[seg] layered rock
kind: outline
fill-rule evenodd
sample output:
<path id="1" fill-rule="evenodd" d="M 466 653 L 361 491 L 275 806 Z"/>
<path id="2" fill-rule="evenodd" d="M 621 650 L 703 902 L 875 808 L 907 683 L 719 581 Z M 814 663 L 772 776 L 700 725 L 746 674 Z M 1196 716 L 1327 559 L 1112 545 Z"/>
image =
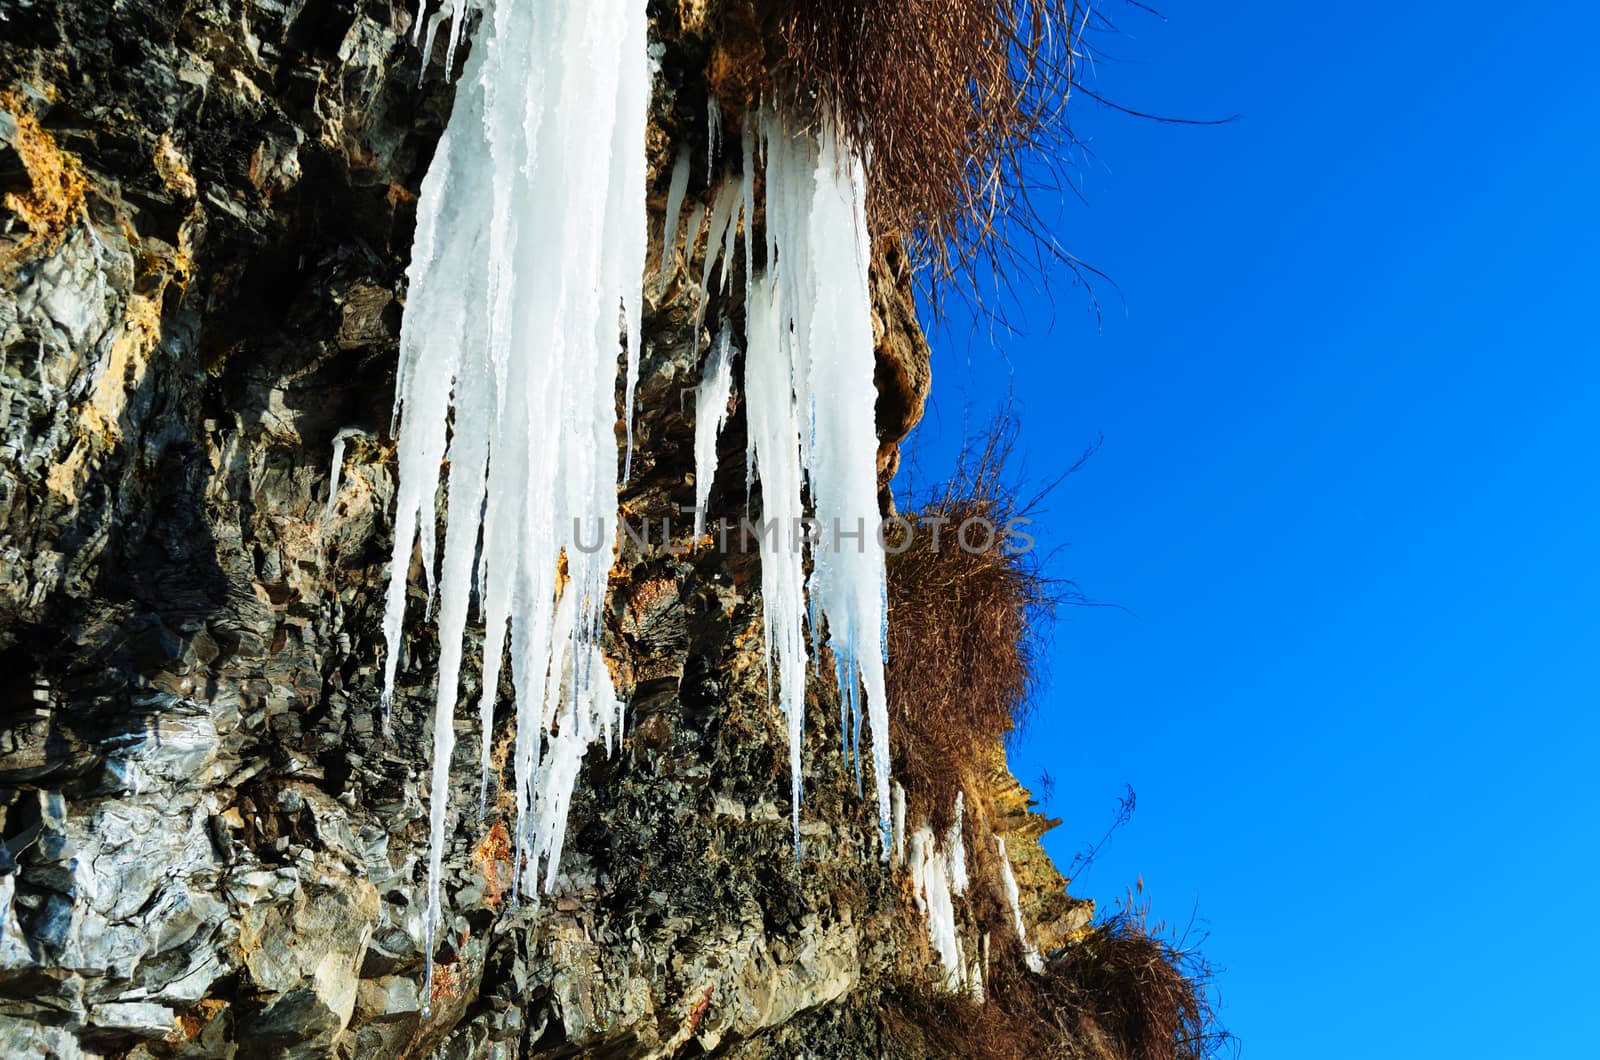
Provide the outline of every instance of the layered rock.
<path id="1" fill-rule="evenodd" d="M 877 858 L 876 815 L 838 759 L 837 701 L 813 703 L 799 864 L 789 833 L 784 735 L 765 683 L 754 555 L 626 542 L 613 574 L 606 647 L 628 706 L 627 737 L 615 755 L 591 753 L 574 803 L 558 895 L 535 908 L 509 900 L 504 709 L 488 810 L 478 815 L 474 739 L 460 740 L 445 886 L 446 935 L 431 999 L 422 996 L 421 907 L 427 729 L 435 638 L 416 592 L 392 719 L 379 706 L 380 625 L 395 480 L 390 422 L 395 358 L 416 192 L 450 103 L 441 53 L 423 70 L 408 1 L 0 2 L 0 290 L 0 655 L 8 671 L 0 691 L 0 1047 L 7 1055 L 312 1056 L 644 1055 L 696 1049 L 766 1056 L 882 1056 L 877 1005 L 888 984 L 935 971 L 900 873 Z M 706 339 L 693 331 L 696 289 L 683 272 L 647 305 L 635 473 L 623 499 L 628 512 L 659 518 L 693 502 L 691 388 Z M 875 262 L 881 480 L 894 473 L 897 443 L 918 419 L 929 375 L 902 262 Z M 673 142 L 705 135 L 707 28 L 671 17 L 651 144 L 656 239 Z M 736 412 L 726 433 L 712 515 L 743 511 L 743 424 Z M 457 728 L 473 735 L 477 673 L 468 673 Z M 739 314 L 738 286 L 718 312 Z"/>

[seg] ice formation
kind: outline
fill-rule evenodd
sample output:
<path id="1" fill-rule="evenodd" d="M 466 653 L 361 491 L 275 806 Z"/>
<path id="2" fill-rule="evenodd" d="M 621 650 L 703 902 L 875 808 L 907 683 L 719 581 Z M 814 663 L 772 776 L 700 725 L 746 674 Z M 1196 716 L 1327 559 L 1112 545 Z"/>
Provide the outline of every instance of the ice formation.
<path id="1" fill-rule="evenodd" d="M 891 854 L 888 728 L 884 669 L 886 605 L 883 552 L 878 546 L 874 358 L 868 271 L 871 251 L 865 213 L 865 171 L 860 158 L 829 120 L 817 132 L 796 130 L 771 108 L 763 108 L 741 137 L 741 179 L 724 181 L 713 201 L 701 286 L 706 287 L 718 258 L 727 284 L 742 212 L 747 281 L 744 383 L 748 428 L 747 474 L 760 479 L 763 511 L 759 538 L 769 688 L 775 683 L 790 742 L 791 794 L 797 849 L 807 654 L 805 633 L 808 617 L 814 650 L 824 625 L 837 670 L 846 755 L 854 754 L 859 785 L 863 694 L 869 726 L 883 858 Z M 758 143 L 764 157 L 765 213 L 764 268 L 752 272 L 754 193 Z M 806 543 L 813 559 L 809 581 L 803 572 Z M 708 482 L 713 465 L 697 465 L 697 476 Z"/>
<path id="2" fill-rule="evenodd" d="M 1042 958 L 1038 951 L 1028 940 L 1026 925 L 1021 912 L 1019 889 L 1008 857 L 1004 837 L 996 836 L 1000 858 L 1002 879 L 1020 944 L 1022 945 L 1027 966 L 1036 973 L 1042 972 L 1044 967 Z"/>
<path id="3" fill-rule="evenodd" d="M 903 863 L 905 858 L 906 828 L 906 794 L 903 787 L 895 781 L 892 786 L 892 862 L 897 865 Z"/>
<path id="4" fill-rule="evenodd" d="M 697 540 L 704 532 L 705 511 L 717 464 L 716 442 L 721 428 L 726 420 L 731 389 L 733 352 L 729 324 L 724 320 L 719 328 L 697 389 L 695 435 L 696 496 L 693 533 Z"/>
<path id="5" fill-rule="evenodd" d="M 985 995 L 984 972 L 987 962 L 988 935 L 983 934 L 980 951 L 969 963 L 956 922 L 954 899 L 966 894 L 970 881 L 964 838 L 964 793 L 958 791 L 954 806 L 954 820 L 940 843 L 926 821 L 907 836 L 903 833 L 904 793 L 899 784 L 893 785 L 896 820 L 896 860 L 903 857 L 911 879 L 915 906 L 924 919 L 930 943 L 940 960 L 948 990 L 964 987 L 981 1004 Z M 1030 947 L 1027 951 L 1030 968 L 1037 962 L 1037 955 Z M 1014 895 L 1014 880 L 1009 885 Z"/>
<path id="6" fill-rule="evenodd" d="M 440 919 L 439 891 L 463 636 L 473 593 L 485 618 L 482 766 L 503 663 L 516 689 L 515 779 L 517 891 L 536 897 L 541 860 L 545 889 L 554 882 L 572 787 L 585 748 L 596 739 L 611 743 L 622 717 L 597 640 L 617 521 L 616 365 L 626 351 L 625 419 L 631 448 L 632 392 L 637 373 L 646 235 L 644 147 L 651 78 L 644 0 L 450 0 L 449 50 L 461 41 L 469 3 L 482 13 L 447 126 L 421 191 L 396 391 L 400 470 L 386 617 L 385 703 L 393 698 L 412 549 L 420 548 L 430 605 L 437 608 L 439 644 L 433 737 L 426 951 L 431 959 Z M 441 465 L 448 458 L 443 552 L 436 555 L 434 506 Z"/>
<path id="7" fill-rule="evenodd" d="M 940 846 L 931 827 L 926 822 L 908 835 L 906 864 L 912 880 L 914 902 L 925 920 L 930 940 L 945 972 L 947 987 L 969 985 L 976 991 L 981 991 L 981 971 L 969 969 L 955 921 L 954 898 L 964 894 L 969 884 L 962 830 L 963 822 L 963 796 L 958 793 L 955 809 L 955 820 Z"/>
<path id="8" fill-rule="evenodd" d="M 506 667 L 516 693 L 514 891 L 532 898 L 555 883 L 573 786 L 588 746 L 620 737 L 622 714 L 598 641 L 617 524 L 616 364 L 625 352 L 623 480 L 629 475 L 647 239 L 644 146 L 652 69 L 644 0 L 451 0 L 418 28 L 432 39 L 448 14 L 446 66 L 451 67 L 471 7 L 482 14 L 447 126 L 421 192 L 396 390 L 400 475 L 386 612 L 385 710 L 394 696 L 412 550 L 419 549 L 429 610 L 437 610 L 439 648 L 434 711 L 426 949 L 431 958 L 440 918 L 439 892 L 463 637 L 474 594 L 485 625 L 479 722 L 480 806 L 483 810 L 496 693 Z M 764 531 L 760 536 L 767 666 L 787 727 L 796 851 L 798 856 L 808 624 L 815 654 L 825 628 L 840 684 L 845 745 L 860 778 L 863 711 L 870 736 L 883 857 L 891 850 L 888 731 L 884 676 L 885 580 L 878 530 L 874 366 L 864 165 L 833 121 L 805 132 L 765 107 L 739 136 L 740 171 L 691 212 L 685 246 L 692 257 L 704 221 L 706 239 L 694 333 L 699 334 L 715 264 L 727 291 L 742 232 L 746 286 L 745 387 L 749 472 L 760 476 Z M 732 384 L 734 345 L 724 322 L 708 356 L 697 398 L 696 487 L 701 509 L 715 473 L 716 441 Z M 689 152 L 681 149 L 670 177 L 658 283 L 670 279 L 690 173 Z M 765 254 L 753 270 L 757 157 L 765 167 Z M 436 542 L 434 508 L 441 467 L 447 463 L 445 541 Z M 721 145 L 720 106 L 711 101 L 711 161 Z"/>
<path id="9" fill-rule="evenodd" d="M 945 854 L 936 848 L 934 832 L 925 823 L 908 836 L 908 867 L 913 883 L 914 900 L 927 925 L 930 941 L 939 957 L 948 981 L 956 986 L 965 982 L 966 966 L 961 941 L 956 927 L 950 872 Z"/>
<path id="10" fill-rule="evenodd" d="M 690 154 L 687 142 L 679 147 L 671 175 L 665 214 L 665 227 L 663 231 L 662 252 L 657 285 L 658 290 L 663 289 L 670 278 L 673 262 L 673 252 L 676 245 L 681 219 L 681 210 L 690 175 Z"/>
<path id="11" fill-rule="evenodd" d="M 773 340 L 781 336 L 777 287 L 763 274 L 752 279 L 747 302 L 747 345 L 744 378 L 745 405 L 748 428 L 747 474 L 759 474 L 763 501 L 763 529 L 759 536 L 764 640 L 769 690 L 776 688 L 787 728 L 794 838 L 798 857 L 807 654 L 804 628 L 806 593 L 803 552 L 793 535 L 805 514 L 802 499 L 802 469 L 798 446 L 800 428 L 786 350 Z"/>
<path id="12" fill-rule="evenodd" d="M 889 857 L 890 792 L 885 663 L 886 584 L 883 552 L 876 540 L 879 518 L 876 459 L 874 352 L 868 270 L 871 253 L 865 214 L 865 172 L 860 158 L 847 149 L 833 124 L 824 123 L 820 137 L 793 133 L 769 111 L 765 116 L 767 268 L 762 276 L 778 306 L 777 328 L 759 341 L 751 323 L 746 372 L 762 352 L 780 362 L 787 347 L 803 465 L 822 539 L 815 544 L 809 588 L 814 642 L 824 622 L 848 719 L 858 770 L 863 691 L 869 723 L 883 858 Z"/>
<path id="13" fill-rule="evenodd" d="M 365 432 L 356 427 L 345 427 L 336 433 L 333 442 L 329 492 L 322 515 L 321 524 L 324 528 L 330 523 L 335 511 L 338 496 L 347 441 L 352 438 L 364 436 Z"/>

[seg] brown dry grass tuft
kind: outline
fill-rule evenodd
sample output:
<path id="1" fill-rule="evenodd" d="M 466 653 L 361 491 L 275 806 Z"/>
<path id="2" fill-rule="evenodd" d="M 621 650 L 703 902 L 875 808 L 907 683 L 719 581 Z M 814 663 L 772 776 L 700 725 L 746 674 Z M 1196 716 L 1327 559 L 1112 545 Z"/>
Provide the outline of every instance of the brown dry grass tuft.
<path id="1" fill-rule="evenodd" d="M 1087 937 L 1063 951 L 1045 972 L 1046 989 L 1053 1004 L 1077 1015 L 1080 1026 L 1091 1025 L 1093 1036 L 1112 1045 L 1117 1056 L 1132 1060 L 1205 1060 L 1233 1047 L 1236 1040 L 1220 1027 L 1208 993 L 1212 972 L 1197 946 L 1171 934 L 1163 924 L 1150 922 L 1148 905 L 1130 901 L 1123 910 L 1097 925 Z"/>
<path id="2" fill-rule="evenodd" d="M 890 738 L 898 758 L 894 767 L 916 809 L 938 822 L 949 809 L 966 770 L 987 758 L 1024 721 L 1039 672 L 1044 633 L 1057 603 L 1079 599 L 1070 586 L 1045 577 L 1038 556 L 1004 530 L 1014 520 L 1025 519 L 1040 498 L 1024 500 L 1004 472 L 1015 434 L 1002 415 L 980 445 L 966 454 L 953 480 L 905 518 L 917 527 L 907 548 L 887 557 Z M 986 525 L 997 528 L 993 547 L 978 549 L 987 536 Z M 970 529 L 963 540 L 961 527 L 970 520 Z"/>
<path id="3" fill-rule="evenodd" d="M 1019 1019 L 996 1004 L 980 1004 L 967 995 L 944 993 L 913 986 L 899 986 L 884 1000 L 883 1023 L 889 1046 L 886 1055 L 892 1058 L 961 1057 L 971 1060 L 1036 1060 L 1040 1057 L 1076 1057 L 1064 1036 L 1050 1033 L 1047 1027 L 1032 1019 Z"/>
<path id="4" fill-rule="evenodd" d="M 897 1056 L 951 1055 L 983 1060 L 1028 1060 L 1041 1056 L 1096 1060 L 1210 1060 L 1236 1051 L 1236 1040 L 1219 1025 L 1209 993 L 1212 972 L 1197 948 L 1171 936 L 1162 925 L 1148 921 L 1148 906 L 1130 906 L 1096 926 L 1086 938 L 1056 954 L 1041 975 L 1030 971 L 998 930 L 990 935 L 998 943 L 988 969 L 985 1003 L 916 986 L 901 986 L 886 999 L 883 1024 Z"/>
<path id="5" fill-rule="evenodd" d="M 1050 170 L 1072 140 L 1063 112 L 1074 81 L 1078 37 L 1087 17 L 1087 4 L 1073 0 L 788 0 L 781 30 L 784 51 L 777 77 L 793 94 L 833 111 L 869 152 L 872 173 L 869 212 L 875 237 L 906 240 L 914 261 L 929 267 L 934 284 L 969 271 L 986 256 L 1009 250 L 1008 225 L 1031 229 L 1022 161 L 1031 158 L 1033 170 Z"/>

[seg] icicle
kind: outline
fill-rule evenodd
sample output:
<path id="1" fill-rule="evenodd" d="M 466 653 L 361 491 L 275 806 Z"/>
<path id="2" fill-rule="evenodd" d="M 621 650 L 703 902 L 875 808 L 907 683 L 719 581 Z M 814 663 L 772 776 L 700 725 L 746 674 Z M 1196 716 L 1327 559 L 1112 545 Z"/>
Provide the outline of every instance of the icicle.
<path id="1" fill-rule="evenodd" d="M 730 219 L 730 223 L 725 230 L 720 254 L 723 266 L 721 275 L 722 283 L 722 292 L 726 295 L 731 289 L 731 283 L 734 270 L 734 254 L 739 228 L 739 210 L 736 209 Z"/>
<path id="2" fill-rule="evenodd" d="M 694 334 L 698 335 L 704 317 L 710 276 L 719 258 L 723 260 L 724 277 L 731 272 L 732 263 L 728 255 L 730 234 L 736 226 L 740 188 L 739 184 L 731 180 L 724 180 L 715 197 L 710 215 L 710 223 L 706 248 L 702 269 L 699 300 L 696 313 Z"/>
<path id="3" fill-rule="evenodd" d="M 447 77 L 453 72 L 455 52 L 465 36 L 468 4 L 468 0 L 451 0 L 452 4 L 451 21 L 445 59 L 445 73 Z M 420 4 L 426 0 L 419 0 Z"/>
<path id="4" fill-rule="evenodd" d="M 840 697 L 841 753 L 846 768 L 850 768 L 852 743 L 851 722 L 854 712 L 852 701 L 855 689 L 852 684 L 842 684 L 840 688 Z M 813 610 L 811 624 L 813 647 L 813 656 L 818 655 L 817 639 L 820 625 Z M 861 793 L 860 786 L 859 763 L 857 761 L 856 772 L 858 798 Z"/>
<path id="5" fill-rule="evenodd" d="M 702 373 L 696 399 L 695 468 L 696 496 L 694 526 L 694 536 L 697 540 L 704 532 L 706 506 L 717 467 L 717 438 L 725 422 L 732 381 L 732 355 L 730 325 L 723 319 Z"/>
<path id="6" fill-rule="evenodd" d="M 409 425 L 397 442 L 401 475 L 396 493 L 395 526 L 383 628 L 386 646 L 383 685 L 384 723 L 389 721 L 400 650 L 410 556 L 420 537 L 432 540 L 433 506 L 449 413 L 449 397 L 460 349 L 455 342 L 433 344 L 426 357 L 421 356 L 417 334 L 443 335 L 464 330 L 466 299 L 447 287 L 455 270 L 471 268 L 469 240 L 438 241 L 437 234 L 454 222 L 462 187 L 470 181 L 477 157 L 455 157 L 471 155 L 472 131 L 456 133 L 457 122 L 450 123 L 441 136 L 433 162 L 422 184 L 412 256 L 408 308 L 402 324 L 402 353 L 397 370 L 395 422 Z M 461 125 L 475 124 L 482 101 L 477 78 L 464 78 L 454 106 L 464 115 Z M 431 544 L 424 547 L 424 557 L 431 555 Z"/>
<path id="7" fill-rule="evenodd" d="M 334 438 L 330 477 L 329 491 L 320 523 L 325 527 L 331 520 L 335 510 L 344 455 L 346 436 L 341 432 Z"/>
<path id="8" fill-rule="evenodd" d="M 754 208 L 754 186 L 756 131 L 747 125 L 741 129 L 741 157 L 742 165 L 740 186 L 744 236 L 745 260 L 747 274 L 755 269 L 752 246 L 755 213 Z M 730 243 L 724 253 L 730 266 L 732 257 L 731 234 Z M 725 276 L 731 274 L 731 268 L 725 268 Z"/>
<path id="9" fill-rule="evenodd" d="M 449 518 L 446 532 L 443 570 L 440 577 L 439 642 L 440 649 L 436 683 L 430 799 L 429 885 L 425 943 L 430 962 L 437 938 L 441 917 L 439 885 L 445 841 L 450 768 L 455 744 L 454 719 L 464 636 L 472 585 L 474 550 L 478 533 L 478 516 L 485 494 L 484 470 L 488 455 L 488 433 L 474 430 L 456 430 L 450 448 L 451 469 L 447 501 Z M 483 407 L 488 398 L 486 371 L 465 372 L 457 378 L 457 411 Z"/>
<path id="10" fill-rule="evenodd" d="M 1028 939 L 1026 926 L 1020 907 L 1020 898 L 1019 889 L 1009 859 L 1004 838 L 995 836 L 1001 861 L 1001 870 L 1002 880 L 1020 944 L 1023 948 L 1025 962 L 1030 969 L 1036 973 L 1041 973 L 1044 968 L 1042 957 Z"/>
<path id="11" fill-rule="evenodd" d="M 797 858 L 799 849 L 799 811 L 802 791 L 801 756 L 804 723 L 806 651 L 804 630 L 805 600 L 803 554 L 790 536 L 804 514 L 795 404 L 789 369 L 789 342 L 778 285 L 763 276 L 753 280 L 746 307 L 748 344 L 745 355 L 744 385 L 748 428 L 747 467 L 761 478 L 763 506 L 759 539 L 765 646 L 771 696 L 773 660 L 777 659 L 779 702 L 787 724 L 794 838 Z"/>
<path id="12" fill-rule="evenodd" d="M 763 539 L 763 596 L 769 651 L 777 645 L 782 678 L 795 669 L 781 657 L 791 637 L 801 641 L 808 594 L 814 640 L 824 624 L 838 670 L 847 754 L 861 730 L 860 705 L 865 695 L 884 859 L 891 855 L 888 727 L 884 671 L 886 583 L 882 550 L 875 543 L 879 514 L 877 498 L 874 357 L 868 266 L 871 254 L 865 214 L 865 171 L 859 158 L 843 144 L 834 122 L 824 121 L 819 135 L 792 132 L 775 112 L 763 108 L 755 128 L 746 127 L 741 145 L 744 176 L 739 189 L 743 205 L 748 284 L 747 309 L 746 391 L 751 410 L 751 467 L 759 469 L 766 517 L 799 518 L 800 477 L 809 488 L 822 539 L 814 544 L 810 587 L 794 588 L 777 575 L 768 589 L 769 564 L 800 565 L 799 544 L 786 556 L 773 555 Z M 753 271 L 753 176 L 758 135 L 765 149 L 766 263 L 760 274 Z M 781 686 L 785 712 L 804 702 L 804 664 Z M 803 734 L 803 720 L 790 716 L 790 737 L 797 742 Z M 712 233 L 718 232 L 719 210 L 713 209 Z M 723 255 L 731 257 L 732 229 Z M 798 470 L 789 458 L 798 449 Z"/>
<path id="13" fill-rule="evenodd" d="M 707 215 L 707 205 L 702 202 L 696 202 L 690 213 L 684 237 L 685 257 L 686 265 L 692 262 L 694 253 L 698 242 L 698 237 Z M 698 343 L 698 333 L 693 337 Z"/>
<path id="14" fill-rule="evenodd" d="M 480 807 L 486 798 L 490 731 L 501 670 L 508 664 L 518 700 L 514 749 L 516 890 L 528 897 L 555 882 L 572 787 L 590 742 L 611 742 L 622 716 L 599 646 L 600 622 L 617 525 L 616 359 L 626 350 L 624 412 L 630 449 L 647 245 L 644 146 L 650 89 L 644 0 L 504 0 L 472 5 L 482 12 L 449 121 L 422 187 L 396 388 L 399 464 L 394 543 L 385 616 L 384 703 L 394 695 L 412 549 L 420 547 L 432 602 L 437 490 L 448 439 L 447 518 L 437 584 L 440 658 L 435 691 L 426 946 L 429 973 L 441 919 L 439 880 L 448 825 L 449 772 L 467 607 L 476 586 L 487 627 L 479 715 Z M 451 0 L 451 48 L 463 39 L 470 0 Z"/>
<path id="15" fill-rule="evenodd" d="M 365 435 L 364 431 L 354 427 L 346 427 L 337 432 L 334 438 L 330 475 L 329 491 L 322 515 L 321 524 L 325 528 L 333 518 L 341 479 L 346 443 L 349 439 Z"/>
<path id="16" fill-rule="evenodd" d="M 674 256 L 680 226 L 682 205 L 690 175 L 690 156 L 688 146 L 686 142 L 679 148 L 670 178 L 664 221 L 661 261 L 657 283 L 657 292 L 664 290 L 673 268 Z"/>
<path id="17" fill-rule="evenodd" d="M 721 147 L 722 132 L 722 114 L 720 101 L 716 95 L 708 92 L 707 101 L 707 129 L 708 153 L 707 160 L 709 172 L 714 164 Z"/>
<path id="18" fill-rule="evenodd" d="M 896 781 L 893 786 L 892 798 L 893 810 L 893 862 L 898 865 L 904 863 L 905 858 L 906 824 L 906 796 L 904 788 Z"/>
<path id="19" fill-rule="evenodd" d="M 956 923 L 948 859 L 935 848 L 934 834 L 928 824 L 923 824 L 909 836 L 907 865 L 913 884 L 913 897 L 918 910 L 925 920 L 930 941 L 944 969 L 947 987 L 959 986 L 966 982 L 968 972 Z"/>
<path id="20" fill-rule="evenodd" d="M 421 42 L 422 48 L 418 84 L 422 84 L 426 78 L 438 29 L 447 13 L 443 7 L 424 20 L 420 14 L 423 4 L 419 1 L 419 15 L 415 22 L 413 43 Z"/>
<path id="21" fill-rule="evenodd" d="M 809 221 L 815 298 L 804 333 L 809 343 L 809 410 L 812 416 L 808 476 L 817 518 L 831 538 L 816 550 L 811 590 L 828 625 L 828 642 L 840 664 L 839 683 L 852 686 L 853 731 L 860 732 L 859 703 L 853 688 L 860 681 L 868 709 L 884 857 L 888 857 L 889 783 L 888 726 L 883 658 L 886 620 L 884 555 L 875 540 L 879 519 L 876 461 L 874 354 L 868 269 L 870 248 L 865 216 L 865 177 L 860 161 L 843 153 L 835 133 L 828 129 L 822 138 Z"/>

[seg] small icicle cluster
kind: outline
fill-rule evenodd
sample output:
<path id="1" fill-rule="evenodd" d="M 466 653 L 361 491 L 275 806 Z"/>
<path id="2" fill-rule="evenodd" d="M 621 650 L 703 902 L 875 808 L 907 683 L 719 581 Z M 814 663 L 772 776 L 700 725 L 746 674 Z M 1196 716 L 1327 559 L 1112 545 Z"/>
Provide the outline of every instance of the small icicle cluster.
<path id="1" fill-rule="evenodd" d="M 874 361 L 868 269 L 872 253 L 865 215 L 866 187 L 863 160 L 832 121 L 822 120 L 818 131 L 800 131 L 767 106 L 741 136 L 742 175 L 723 181 L 713 198 L 700 281 L 704 291 L 719 258 L 727 286 L 742 211 L 747 280 L 744 391 L 748 428 L 747 475 L 760 480 L 763 507 L 759 543 L 769 688 L 775 686 L 788 729 L 793 817 L 798 853 L 808 626 L 815 655 L 824 626 L 837 669 L 846 760 L 853 758 L 860 787 L 863 694 L 870 735 L 883 858 L 891 849 L 888 726 L 884 672 L 886 611 L 884 554 L 878 543 Z M 706 368 L 696 446 L 696 479 L 702 504 L 716 470 L 715 429 L 705 423 L 723 389 L 727 352 L 720 337 Z M 754 190 L 759 154 L 766 193 L 763 266 L 753 269 Z M 675 244 L 682 198 L 676 173 L 669 193 L 667 242 Z M 699 209 L 690 220 L 690 246 L 699 232 Z M 804 570 L 807 543 L 813 563 L 809 581 Z"/>
<path id="2" fill-rule="evenodd" d="M 931 944 L 938 955 L 946 978 L 946 985 L 952 989 L 967 986 L 981 1000 L 983 988 L 981 964 L 969 967 L 955 920 L 954 899 L 966 893 L 969 882 L 963 834 L 964 793 L 957 793 L 954 822 L 939 844 L 931 827 L 926 822 L 910 834 L 906 852 L 906 865 L 912 880 L 914 901 L 926 924 Z"/>
<path id="3" fill-rule="evenodd" d="M 386 614 L 385 703 L 393 697 L 412 550 L 419 546 L 431 609 L 437 610 L 439 646 L 433 737 L 426 953 L 431 961 L 440 918 L 439 886 L 463 637 L 473 596 L 485 624 L 480 764 L 486 775 L 494 701 L 503 665 L 508 665 L 516 692 L 515 771 L 517 893 L 532 897 L 555 881 L 573 784 L 587 746 L 619 737 L 623 716 L 599 645 L 600 621 L 617 526 L 616 390 L 619 356 L 626 351 L 628 420 L 637 370 L 646 236 L 644 149 L 651 79 L 645 0 L 449 0 L 451 52 L 461 38 L 469 4 L 482 14 L 451 114 L 421 191 L 397 381 L 399 484 Z M 434 505 L 442 462 L 448 459 L 447 522 L 442 551 L 435 539 Z"/>

